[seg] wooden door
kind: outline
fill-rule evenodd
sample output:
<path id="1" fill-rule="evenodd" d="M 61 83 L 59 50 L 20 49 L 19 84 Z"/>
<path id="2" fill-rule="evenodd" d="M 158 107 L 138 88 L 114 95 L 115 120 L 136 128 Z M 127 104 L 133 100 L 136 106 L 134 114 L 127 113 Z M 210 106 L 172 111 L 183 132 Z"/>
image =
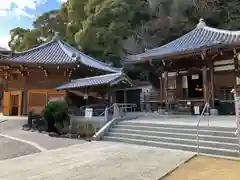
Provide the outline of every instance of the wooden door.
<path id="1" fill-rule="evenodd" d="M 17 108 L 17 113 L 15 114 L 14 115 L 16 115 L 21 116 L 22 114 L 23 106 L 22 108 L 23 104 L 23 92 L 21 91 L 13 91 L 11 92 L 10 93 L 10 99 L 11 103 L 10 101 L 11 106 L 10 107 L 11 109 L 16 108 Z M 11 112 L 11 115 L 13 115 L 13 114 L 12 113 L 14 112 Z"/>
<path id="2" fill-rule="evenodd" d="M 20 91 L 18 95 L 18 116 L 21 116 L 23 112 L 23 91 Z"/>
<path id="3" fill-rule="evenodd" d="M 12 115 L 12 109 L 13 107 L 17 108 L 17 114 L 15 114 L 19 116 L 22 115 L 22 100 L 23 92 L 21 91 L 13 91 L 11 92 L 4 92 L 3 103 L 3 114 L 7 116 Z"/>
<path id="4" fill-rule="evenodd" d="M 139 99 L 141 99 L 140 94 L 141 96 L 141 91 L 143 90 L 139 89 L 133 89 L 131 90 L 127 90 L 127 103 L 132 104 L 136 104 L 136 106 L 137 104 L 136 111 L 140 111 L 141 100 Z"/>
<path id="5" fill-rule="evenodd" d="M 3 115 L 8 116 L 11 114 L 11 96 L 10 92 L 6 92 L 5 90 L 3 100 Z"/>

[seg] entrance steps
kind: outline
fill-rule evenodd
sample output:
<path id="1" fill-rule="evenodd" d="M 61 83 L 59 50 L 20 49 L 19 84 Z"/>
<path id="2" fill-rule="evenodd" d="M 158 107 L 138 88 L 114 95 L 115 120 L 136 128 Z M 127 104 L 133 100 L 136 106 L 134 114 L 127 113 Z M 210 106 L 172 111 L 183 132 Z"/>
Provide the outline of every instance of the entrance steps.
<path id="1" fill-rule="evenodd" d="M 196 125 L 164 124 L 159 123 L 126 121 L 120 121 L 119 123 L 112 127 L 109 131 L 103 138 L 105 140 L 119 142 L 135 144 L 142 145 L 159 147 L 164 148 L 175 149 L 188 151 L 197 152 L 198 148 L 197 147 L 196 132 L 197 134 Z M 202 154 L 206 154 L 219 156 L 236 157 L 240 157 L 239 149 L 238 144 L 238 139 L 234 133 L 236 129 L 229 127 L 222 127 L 200 126 L 199 131 L 199 152 Z"/>

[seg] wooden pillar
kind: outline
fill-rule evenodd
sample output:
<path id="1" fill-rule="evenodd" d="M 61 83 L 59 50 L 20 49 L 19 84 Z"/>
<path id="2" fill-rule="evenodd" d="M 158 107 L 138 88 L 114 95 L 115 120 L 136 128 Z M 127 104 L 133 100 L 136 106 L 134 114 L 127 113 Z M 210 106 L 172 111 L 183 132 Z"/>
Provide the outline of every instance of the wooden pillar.
<path id="1" fill-rule="evenodd" d="M 69 93 L 68 90 L 65 90 L 64 93 L 64 99 L 67 104 L 70 105 L 68 97 L 69 96 L 68 93 Z"/>
<path id="2" fill-rule="evenodd" d="M 183 95 L 182 81 L 182 77 L 178 72 L 176 75 L 176 97 L 179 99 L 181 99 Z"/>
<path id="3" fill-rule="evenodd" d="M 28 81 L 27 76 L 24 76 L 24 82 L 23 97 L 23 115 L 26 115 L 24 116 L 28 115 L 28 84 L 27 79 Z"/>
<path id="4" fill-rule="evenodd" d="M 166 109 L 168 109 L 168 73 L 166 70 L 164 73 L 164 98 L 166 106 Z"/>
<path id="5" fill-rule="evenodd" d="M 110 86 L 108 86 L 108 106 L 110 107 L 112 103 L 111 98 L 112 100 L 111 96 L 112 98 L 112 91 Z"/>
<path id="6" fill-rule="evenodd" d="M 128 90 L 124 89 L 124 104 L 128 103 L 127 102 L 127 91 Z"/>
<path id="7" fill-rule="evenodd" d="M 207 68 L 205 64 L 202 68 L 202 72 L 203 82 L 203 87 L 204 101 L 205 103 L 208 102 L 208 92 L 209 94 L 208 89 L 208 83 L 207 72 Z"/>
<path id="8" fill-rule="evenodd" d="M 10 114 L 11 112 L 11 95 L 9 91 L 8 90 L 8 77 L 4 79 L 5 83 L 5 86 L 3 94 L 3 98 L 2 102 L 3 106 L 3 115 L 8 116 L 12 114 Z"/>
<path id="9" fill-rule="evenodd" d="M 5 81 L 5 91 L 8 92 L 8 76 Z"/>
<path id="10" fill-rule="evenodd" d="M 235 66 L 234 71 L 234 79 L 235 77 L 234 84 L 234 89 L 238 88 L 237 87 L 237 76 L 238 78 L 237 74 L 239 63 L 238 64 L 238 59 L 235 53 L 237 52 L 234 52 L 234 68 Z"/>
<path id="11" fill-rule="evenodd" d="M 214 69 L 213 62 L 211 62 L 210 69 L 210 84 L 211 98 L 211 108 L 214 109 L 215 108 L 214 103 L 215 96 L 215 92 L 214 77 Z"/>
<path id="12" fill-rule="evenodd" d="M 124 89 L 124 105 L 125 103 L 124 108 L 125 106 L 124 110 L 125 114 L 127 111 L 127 104 L 126 106 L 127 102 L 127 91 L 128 90 Z"/>
<path id="13" fill-rule="evenodd" d="M 162 110 L 163 107 L 163 90 L 164 92 L 163 84 L 163 80 L 162 73 L 159 78 L 159 82 L 160 86 L 159 88 L 160 98 L 160 106 Z"/>

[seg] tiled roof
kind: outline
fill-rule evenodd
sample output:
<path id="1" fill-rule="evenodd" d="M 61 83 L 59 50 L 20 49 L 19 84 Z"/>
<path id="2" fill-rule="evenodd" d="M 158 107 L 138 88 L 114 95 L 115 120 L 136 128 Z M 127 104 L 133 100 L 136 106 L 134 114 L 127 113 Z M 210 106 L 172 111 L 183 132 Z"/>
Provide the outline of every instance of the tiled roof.
<path id="1" fill-rule="evenodd" d="M 240 45 L 240 31 L 231 31 L 218 29 L 210 27 L 206 25 L 203 19 L 200 19 L 200 21 L 196 28 L 191 31 L 188 33 L 173 41 L 163 46 L 152 49 L 146 50 L 144 53 L 136 55 L 131 55 L 127 57 L 126 62 L 129 63 L 135 63 L 145 61 L 151 59 L 156 59 L 165 58 L 170 56 L 174 54 L 175 55 L 179 55 L 184 53 L 188 53 L 200 51 L 203 48 L 217 47 L 221 46 L 232 45 Z"/>
<path id="2" fill-rule="evenodd" d="M 23 64 L 34 64 L 41 65 L 48 64 L 53 65 L 74 64 L 83 64 L 92 68 L 94 68 L 108 72 L 113 72 L 111 73 L 119 72 L 122 70 L 118 68 L 115 68 L 105 63 L 99 61 L 87 55 L 72 47 L 68 44 L 60 40 L 57 35 L 52 39 L 52 40 L 37 47 L 24 52 L 22 52 L 12 53 L 12 57 L 6 57 L 4 60 L 5 62 Z"/>
<path id="3" fill-rule="evenodd" d="M 0 47 L 0 52 L 7 52 L 10 51 L 5 48 L 1 47 Z"/>
<path id="4" fill-rule="evenodd" d="M 55 89 L 60 90 L 69 89 L 80 88 L 92 86 L 103 85 L 108 84 L 113 85 L 118 83 L 122 81 L 126 81 L 128 84 L 132 85 L 131 80 L 124 74 L 120 72 L 121 73 L 113 73 L 105 75 L 96 76 L 85 78 L 80 79 L 72 80 L 70 82 L 60 86 Z"/>

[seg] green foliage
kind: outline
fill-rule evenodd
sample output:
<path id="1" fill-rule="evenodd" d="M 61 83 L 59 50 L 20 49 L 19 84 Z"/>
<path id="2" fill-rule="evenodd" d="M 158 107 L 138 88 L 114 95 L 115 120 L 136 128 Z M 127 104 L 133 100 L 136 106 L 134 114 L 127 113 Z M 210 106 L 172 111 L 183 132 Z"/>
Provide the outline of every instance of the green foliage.
<path id="1" fill-rule="evenodd" d="M 41 35 L 41 37 L 47 39 L 51 39 L 56 31 L 60 33 L 60 36 L 65 37 L 66 35 L 66 24 L 68 20 L 66 18 L 63 13 L 63 11 L 57 10 L 54 10 L 47 12 L 38 17 L 33 23 L 34 28 L 40 31 Z"/>
<path id="2" fill-rule="evenodd" d="M 9 45 L 12 50 L 22 51 L 36 46 L 52 38 L 55 31 L 60 32 L 61 38 L 76 47 L 80 47 L 86 52 L 100 60 L 111 62 L 116 65 L 120 65 L 119 60 L 124 58 L 127 53 L 131 54 L 143 52 L 145 48 L 151 48 L 162 45 L 182 35 L 195 27 L 200 17 L 203 17 L 209 25 L 218 28 L 236 30 L 240 29 L 240 0 L 147 0 L 69 0 L 58 10 L 53 10 L 45 13 L 38 17 L 33 23 L 34 29 L 32 30 L 23 29 L 19 27 L 11 30 L 11 38 Z"/>
<path id="3" fill-rule="evenodd" d="M 114 65 L 119 65 L 119 54 L 122 49 L 122 41 L 126 39 L 133 33 L 131 29 L 135 28 L 138 23 L 144 19 L 146 14 L 143 7 L 146 3 L 146 0 L 141 0 L 137 2 L 130 0 L 89 0 L 85 7 L 85 10 L 87 17 L 86 19 L 82 21 L 82 26 L 76 34 L 75 39 L 76 43 L 80 45 L 84 50 L 92 52 L 101 52 L 101 56 L 100 59 L 111 60 Z"/>
<path id="4" fill-rule="evenodd" d="M 68 114 L 68 106 L 66 102 L 61 100 L 57 100 L 59 101 L 52 101 L 47 104 L 43 111 L 43 116 L 47 123 L 48 128 L 48 132 L 55 132 L 59 134 L 62 134 L 67 132 L 66 129 L 68 130 L 68 125 L 70 124 L 70 120 Z"/>
<path id="5" fill-rule="evenodd" d="M 44 110 L 44 116 L 46 119 L 53 118 L 54 121 L 57 122 L 64 123 L 62 122 L 68 120 L 67 115 L 68 117 L 68 106 L 66 102 L 61 100 L 57 100 L 59 101 L 52 101 L 47 104 Z"/>

